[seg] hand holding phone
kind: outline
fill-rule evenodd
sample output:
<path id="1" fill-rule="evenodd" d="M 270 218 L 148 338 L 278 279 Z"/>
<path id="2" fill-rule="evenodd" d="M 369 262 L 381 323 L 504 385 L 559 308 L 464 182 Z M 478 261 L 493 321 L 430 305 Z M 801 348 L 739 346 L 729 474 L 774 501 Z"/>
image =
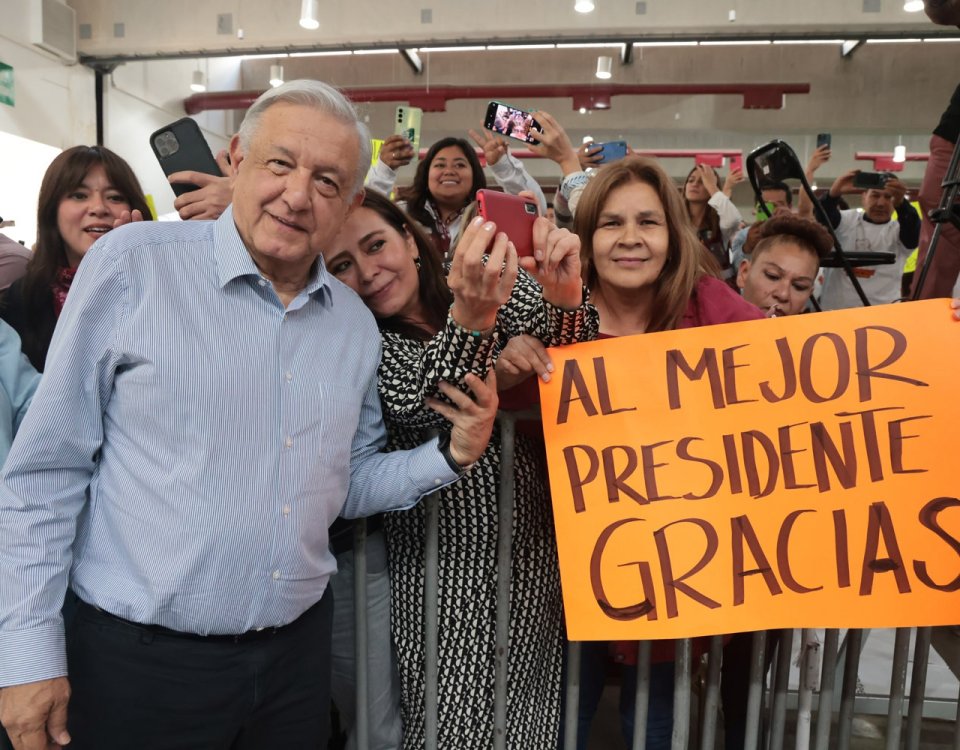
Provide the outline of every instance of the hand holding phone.
<path id="1" fill-rule="evenodd" d="M 616 141 L 600 143 L 594 143 L 591 145 L 600 147 L 599 154 L 599 158 L 593 162 L 597 164 L 604 164 L 616 161 L 625 158 L 629 152 L 628 146 L 626 141 Z"/>
<path id="2" fill-rule="evenodd" d="M 536 142 L 527 135 L 531 129 L 542 132 L 541 126 L 534 118 L 531 112 L 524 110 L 496 101 L 491 101 L 488 105 L 484 121 L 484 127 L 489 130 L 527 143 Z"/>
<path id="3" fill-rule="evenodd" d="M 827 148 L 831 148 L 831 142 L 832 138 L 830 133 L 821 133 L 817 135 L 816 147 L 820 148 L 825 145 Z"/>
<path id="4" fill-rule="evenodd" d="M 855 173 L 853 180 L 853 187 L 866 190 L 873 189 L 883 189 L 887 181 L 893 178 L 893 174 L 886 172 L 869 172 L 859 171 Z"/>
<path id="5" fill-rule="evenodd" d="M 396 109 L 394 134 L 404 137 L 411 144 L 413 153 L 412 158 L 404 163 L 416 162 L 419 154 L 422 116 L 422 109 L 405 105 L 399 105 Z"/>
<path id="6" fill-rule="evenodd" d="M 185 117 L 152 133 L 148 140 L 166 176 L 174 173 L 190 170 L 220 177 L 222 172 L 196 122 L 189 117 Z M 184 183 L 173 183 L 172 188 L 176 196 L 198 189 L 199 185 Z"/>
<path id="7" fill-rule="evenodd" d="M 533 199 L 492 190 L 483 189 L 477 191 L 478 212 L 481 217 L 495 223 L 499 232 L 503 232 L 514 245 L 519 257 L 532 256 L 534 251 L 533 242 L 533 226 L 539 214 L 538 203 Z"/>
<path id="8" fill-rule="evenodd" d="M 414 146 L 404 135 L 395 134 L 387 137 L 381 144 L 378 158 L 386 165 L 392 169 L 396 170 L 410 163 L 415 158 L 416 152 Z"/>

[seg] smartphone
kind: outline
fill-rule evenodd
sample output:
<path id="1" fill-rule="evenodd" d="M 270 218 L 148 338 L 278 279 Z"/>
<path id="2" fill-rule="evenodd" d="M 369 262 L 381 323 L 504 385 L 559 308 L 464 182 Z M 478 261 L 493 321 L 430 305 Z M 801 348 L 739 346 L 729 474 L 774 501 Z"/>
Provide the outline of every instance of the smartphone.
<path id="1" fill-rule="evenodd" d="M 723 164 L 723 158 L 722 154 L 695 154 L 695 165 L 703 164 L 715 168 L 720 168 Z"/>
<path id="2" fill-rule="evenodd" d="M 394 133 L 403 136 L 412 144 L 414 153 L 412 163 L 416 163 L 419 153 L 422 117 L 423 113 L 421 108 L 404 105 L 400 105 L 396 108 Z"/>
<path id="3" fill-rule="evenodd" d="M 776 206 L 771 202 L 763 202 L 767 210 L 766 213 L 757 203 L 755 214 L 755 223 L 760 223 L 773 216 L 776 210 Z"/>
<path id="4" fill-rule="evenodd" d="M 730 158 L 730 171 L 743 170 L 743 162 L 742 155 L 735 155 Z"/>
<path id="5" fill-rule="evenodd" d="M 822 146 L 831 147 L 831 133 L 821 133 L 817 135 L 816 147 L 819 148 Z"/>
<path id="6" fill-rule="evenodd" d="M 488 105 L 484 121 L 484 127 L 489 130 L 524 142 L 531 143 L 535 141 L 529 137 L 529 133 L 532 129 L 542 133 L 542 129 L 529 111 L 524 110 L 492 100 Z"/>
<path id="7" fill-rule="evenodd" d="M 601 157 L 595 164 L 605 164 L 625 158 L 629 151 L 626 141 L 613 141 L 602 143 L 593 143 L 592 146 L 600 146 L 599 156 Z"/>
<path id="8" fill-rule="evenodd" d="M 223 175 L 197 123 L 190 117 L 185 117 L 171 124 L 159 129 L 150 135 L 149 139 L 151 147 L 166 175 L 185 170 L 190 170 L 218 176 Z M 198 186 L 186 183 L 175 183 L 170 185 L 177 196 L 198 189 Z"/>
<path id="9" fill-rule="evenodd" d="M 861 172 L 855 174 L 853 182 L 854 187 L 862 189 L 883 189 L 887 181 L 893 178 L 893 174 L 886 172 Z"/>
<path id="10" fill-rule="evenodd" d="M 539 207 L 536 201 L 530 198 L 508 194 L 493 190 L 481 189 L 476 194 L 479 215 L 496 224 L 498 231 L 503 231 L 513 243 L 519 256 L 533 256 L 533 225 L 539 214 Z"/>

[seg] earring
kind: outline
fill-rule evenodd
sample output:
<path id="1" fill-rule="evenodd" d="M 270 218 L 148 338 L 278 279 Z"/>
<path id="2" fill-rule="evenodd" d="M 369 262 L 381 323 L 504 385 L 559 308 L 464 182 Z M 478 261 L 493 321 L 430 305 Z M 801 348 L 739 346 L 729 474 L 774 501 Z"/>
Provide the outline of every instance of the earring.
<path id="1" fill-rule="evenodd" d="M 419 256 L 415 257 L 414 257 L 413 261 L 415 266 L 418 272 L 421 268 L 421 260 Z"/>

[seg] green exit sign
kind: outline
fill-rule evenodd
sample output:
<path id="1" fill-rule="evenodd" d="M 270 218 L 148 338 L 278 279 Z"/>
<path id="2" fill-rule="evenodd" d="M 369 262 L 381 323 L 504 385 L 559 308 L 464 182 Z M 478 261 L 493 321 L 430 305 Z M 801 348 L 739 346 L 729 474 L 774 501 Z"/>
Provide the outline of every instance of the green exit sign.
<path id="1" fill-rule="evenodd" d="M 14 106 L 14 71 L 12 66 L 0 62 L 0 103 L 6 104 L 10 106 Z"/>

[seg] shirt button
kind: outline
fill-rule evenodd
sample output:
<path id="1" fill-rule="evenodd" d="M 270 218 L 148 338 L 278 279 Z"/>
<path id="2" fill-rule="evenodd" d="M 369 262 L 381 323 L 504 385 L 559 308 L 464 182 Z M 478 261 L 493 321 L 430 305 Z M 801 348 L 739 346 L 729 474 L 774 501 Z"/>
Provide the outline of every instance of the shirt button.
<path id="1" fill-rule="evenodd" d="M 435 486 L 439 486 L 442 484 L 442 480 L 438 478 L 434 480 L 434 484 Z"/>
<path id="2" fill-rule="evenodd" d="M 258 282 L 259 286 L 264 287 L 267 285 L 267 281 L 261 278 Z"/>
<path id="3" fill-rule="evenodd" d="M 284 516 L 288 516 L 290 514 L 291 510 L 291 506 L 289 505 L 284 505 L 282 509 L 282 512 Z"/>
<path id="4" fill-rule="evenodd" d="M 279 580 L 280 576 L 280 572 L 279 570 L 275 570 L 274 572 L 273 570 L 272 576 L 273 580 Z"/>
<path id="5" fill-rule="evenodd" d="M 293 376 L 292 372 L 288 371 L 285 374 L 285 378 L 287 382 L 288 382 L 292 381 L 293 377 Z"/>
<path id="6" fill-rule="evenodd" d="M 293 442 L 292 438 L 288 436 L 285 440 L 284 444 L 286 448 L 291 448 L 293 444 Z"/>

